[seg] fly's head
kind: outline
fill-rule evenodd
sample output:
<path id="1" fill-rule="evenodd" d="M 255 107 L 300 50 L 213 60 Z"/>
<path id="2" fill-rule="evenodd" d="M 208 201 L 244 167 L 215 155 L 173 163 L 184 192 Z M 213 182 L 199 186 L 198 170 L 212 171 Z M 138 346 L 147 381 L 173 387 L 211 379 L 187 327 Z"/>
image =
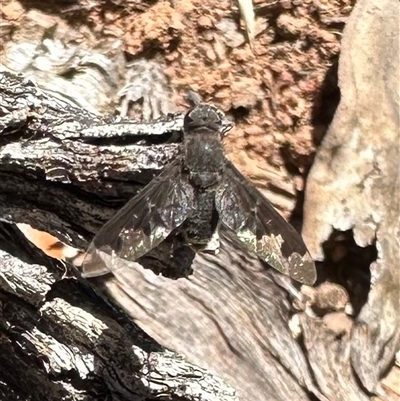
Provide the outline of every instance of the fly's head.
<path id="1" fill-rule="evenodd" d="M 221 139 L 233 127 L 233 123 L 227 119 L 224 113 L 215 106 L 208 104 L 199 104 L 189 111 L 184 118 L 184 134 L 187 135 L 191 133 L 202 131 L 205 132 L 213 132 L 218 133 Z"/>

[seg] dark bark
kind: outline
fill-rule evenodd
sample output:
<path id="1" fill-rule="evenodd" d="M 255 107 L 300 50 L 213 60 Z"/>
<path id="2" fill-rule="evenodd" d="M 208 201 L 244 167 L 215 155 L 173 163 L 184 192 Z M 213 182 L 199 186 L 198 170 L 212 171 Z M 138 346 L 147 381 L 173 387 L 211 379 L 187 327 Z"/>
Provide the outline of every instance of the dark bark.
<path id="1" fill-rule="evenodd" d="M 1 307 L 0 324 L 0 400 L 26 399 L 33 400 L 92 400 L 105 399 L 126 400 L 166 399 L 171 400 L 185 399 L 192 400 L 234 400 L 233 391 L 206 372 L 189 364 L 175 355 L 162 349 L 132 324 L 124 320 L 88 288 L 73 279 L 61 279 L 65 270 L 59 262 L 52 261 L 28 244 L 12 225 L 1 224 L 1 249 L 8 248 L 10 238 L 21 241 L 13 246 L 14 252 L 1 251 L 0 292 Z"/>
<path id="2" fill-rule="evenodd" d="M 0 202 L 4 219 L 11 215 L 13 222 L 26 222 L 36 228 L 44 230 L 68 242 L 72 241 L 76 247 L 84 247 L 86 239 L 98 229 L 113 213 L 112 205 L 120 206 L 165 166 L 177 153 L 177 143 L 148 146 L 154 142 L 172 140 L 182 125 L 182 118 L 178 115 L 169 117 L 158 124 L 119 122 L 101 118 L 71 105 L 61 98 L 51 97 L 32 83 L 4 72 L 0 84 L 3 114 L 1 119 L 0 156 L 1 161 L 0 178 Z M 117 138 L 121 136 L 129 137 L 121 146 L 107 146 L 107 137 Z M 94 137 L 101 141 L 102 145 L 89 143 Z"/>
<path id="3" fill-rule="evenodd" d="M 90 288 L 71 279 L 63 279 L 66 268 L 63 263 L 47 257 L 29 243 L 14 225 L 2 223 L 0 227 L 0 286 L 1 290 L 0 399 L 58 400 L 63 399 L 104 399 L 112 393 L 113 399 L 136 400 L 148 399 L 234 400 L 233 392 L 223 382 L 171 353 L 164 350 L 135 326 L 127 322 L 121 322 L 121 315 L 99 300 Z M 141 137 L 136 136 L 132 142 L 142 141 L 143 145 L 126 145 L 122 147 L 89 145 L 84 130 L 88 128 L 105 133 L 109 132 L 109 125 L 97 117 L 70 105 L 41 91 L 30 82 L 8 73 L 2 73 L 0 79 L 1 106 L 3 113 L 1 120 L 0 215 L 2 220 L 9 223 L 24 222 L 53 234 L 79 248 L 85 248 L 96 230 L 112 215 L 113 211 L 164 166 L 176 152 L 177 144 L 146 146 L 152 137 L 141 124 Z M 167 134 L 180 129 L 181 121 L 178 115 L 160 126 L 158 134 Z M 113 124 L 112 129 L 119 129 L 122 124 Z M 112 168 L 112 173 L 104 174 L 106 168 Z M 158 124 L 152 124 L 152 129 L 158 129 Z M 74 123 L 74 130 L 67 123 Z"/>

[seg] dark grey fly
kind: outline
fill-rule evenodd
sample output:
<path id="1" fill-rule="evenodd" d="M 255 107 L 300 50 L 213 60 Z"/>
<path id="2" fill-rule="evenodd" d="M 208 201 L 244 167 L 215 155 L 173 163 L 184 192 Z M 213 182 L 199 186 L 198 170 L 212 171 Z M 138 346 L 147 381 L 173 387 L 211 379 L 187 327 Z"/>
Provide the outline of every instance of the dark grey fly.
<path id="1" fill-rule="evenodd" d="M 83 276 L 90 277 L 104 274 L 119 268 L 118 260 L 136 261 L 147 254 L 176 232 L 184 243 L 198 251 L 217 251 L 219 246 L 219 234 L 220 228 L 233 233 L 242 245 L 280 272 L 302 283 L 313 284 L 316 279 L 315 265 L 311 259 L 301 237 L 243 175 L 225 158 L 221 141 L 222 137 L 232 127 L 222 112 L 212 105 L 199 104 L 186 114 L 184 120 L 184 134 L 181 155 L 102 227 L 90 245 L 82 268 Z"/>

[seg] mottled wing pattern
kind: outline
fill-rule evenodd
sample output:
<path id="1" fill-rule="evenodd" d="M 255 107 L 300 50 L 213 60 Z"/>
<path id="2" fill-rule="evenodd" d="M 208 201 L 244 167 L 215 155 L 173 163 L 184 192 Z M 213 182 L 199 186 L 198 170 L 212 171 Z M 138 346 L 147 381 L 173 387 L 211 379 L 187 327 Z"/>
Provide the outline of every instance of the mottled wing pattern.
<path id="1" fill-rule="evenodd" d="M 259 192 L 231 163 L 227 163 L 220 186 L 216 194 L 216 207 L 219 214 L 220 222 L 224 227 L 233 231 L 238 239 L 251 251 L 256 253 L 258 257 L 282 273 L 302 283 L 310 285 L 316 281 L 316 273 L 315 266 L 300 235 L 273 207 Z"/>
<path id="2" fill-rule="evenodd" d="M 108 273 L 124 265 L 124 261 L 135 261 L 153 249 L 166 239 L 170 233 L 184 222 L 193 208 L 193 190 L 186 178 L 181 172 L 181 164 L 177 163 L 163 171 L 158 177 L 154 179 L 136 196 L 132 199 L 109 220 L 95 236 L 87 251 L 81 270 L 84 277 L 93 277 Z"/>

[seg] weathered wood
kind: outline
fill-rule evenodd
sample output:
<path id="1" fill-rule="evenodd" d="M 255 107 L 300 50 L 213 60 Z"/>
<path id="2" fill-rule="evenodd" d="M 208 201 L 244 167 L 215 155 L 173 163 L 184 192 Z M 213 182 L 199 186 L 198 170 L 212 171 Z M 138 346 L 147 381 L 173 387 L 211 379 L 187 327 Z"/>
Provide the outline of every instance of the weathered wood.
<path id="1" fill-rule="evenodd" d="M 2 384 L 0 398 L 10 400 L 19 397 L 26 399 L 98 399 L 96 395 L 99 391 L 112 393 L 115 399 L 138 400 L 163 397 L 173 399 L 204 400 L 235 399 L 232 391 L 220 380 L 161 348 L 134 326 L 119 323 L 116 312 L 112 318 L 107 316 L 107 308 L 96 306 L 97 300 L 84 295 L 89 289 L 62 279 L 66 266 L 46 257 L 29 243 L 15 226 L 3 223 L 0 227 L 1 250 L 0 263 L 1 312 L 0 373 Z M 75 140 L 77 135 L 69 135 L 70 125 L 66 122 L 74 120 L 75 130 L 88 126 L 96 130 L 103 124 L 101 120 L 79 108 L 75 108 L 46 93 L 21 77 L 3 72 L 0 78 L 1 106 L 4 114 L 1 119 L 0 216 L 3 221 L 28 223 L 52 233 L 78 247 L 85 247 L 88 239 L 116 208 L 111 206 L 116 195 L 124 201 L 162 168 L 165 163 L 173 157 L 177 145 L 147 146 L 136 145 L 99 147 Z M 167 119 L 167 131 L 172 122 L 179 127 L 180 117 Z M 21 376 L 26 377 L 24 387 L 18 384 Z M 152 136 L 140 129 L 148 141 Z M 113 173 L 104 173 L 112 167 Z M 88 193 L 97 190 L 97 195 Z M 165 127 L 160 127 L 160 135 Z"/>
<path id="2" fill-rule="evenodd" d="M 134 325 L 126 321 L 108 306 L 89 289 L 73 279 L 62 279 L 66 270 L 62 263 L 48 258 L 37 249 L 30 245 L 15 226 L 2 223 L 0 227 L 0 379 L 0 399 L 10 401 L 16 399 L 45 400 L 99 400 L 110 396 L 117 400 L 173 399 L 197 400 L 234 400 L 234 392 L 221 381 L 203 370 L 191 365 L 173 353 L 164 350 Z"/>
<path id="3" fill-rule="evenodd" d="M 159 141 L 170 139 L 183 126 L 180 114 L 152 124 L 116 121 L 112 123 L 66 102 L 62 98 L 51 96 L 30 82 L 6 72 L 1 75 L 0 85 L 2 116 L 0 122 L 0 201 L 3 219 L 13 215 L 12 221 L 29 223 L 34 227 L 48 232 L 68 242 L 73 241 L 75 246 L 84 247 L 83 236 L 96 231 L 114 212 L 107 204 L 114 203 L 121 205 L 165 166 L 177 154 L 177 144 L 147 146 L 155 139 Z M 132 142 L 119 146 L 95 146 L 86 142 L 93 138 L 103 139 L 108 136 L 117 138 L 128 131 Z M 92 199 L 93 193 L 106 200 L 103 204 Z M 82 225 L 71 227 L 73 221 L 80 221 Z M 37 207 L 32 208 L 31 202 L 37 202 Z"/>
<path id="4" fill-rule="evenodd" d="M 355 321 L 343 313 L 343 305 L 328 305 L 344 321 L 328 324 L 328 313 L 323 319 L 305 308 L 294 314 L 289 295 L 300 295 L 288 283 L 253 257 L 245 254 L 228 237 L 219 256 L 197 256 L 189 279 L 169 280 L 135 264 L 116 273 L 118 277 L 106 276 L 91 280 L 91 284 L 124 309 L 148 335 L 144 333 L 83 282 L 64 275 L 67 271 L 64 264 L 46 257 L 27 242 L 13 225 L 0 224 L 0 399 L 76 399 L 89 400 L 110 397 L 118 400 L 173 399 L 196 400 L 234 400 L 233 391 L 220 380 L 190 363 L 207 368 L 237 390 L 242 400 L 255 401 L 274 400 L 369 400 L 369 391 L 381 392 L 377 382 L 398 344 L 394 325 L 385 325 L 391 316 L 396 324 L 398 316 L 392 314 L 396 280 L 387 296 L 376 290 L 384 281 L 378 279 L 362 315 Z M 154 136 L 146 132 L 124 143 L 104 141 L 104 135 L 120 133 L 120 122 L 94 115 L 38 89 L 32 82 L 2 72 L 0 79 L 0 133 L 0 219 L 9 223 L 25 222 L 50 233 L 82 250 L 96 231 L 120 206 L 168 163 L 179 149 L 175 143 L 154 145 Z M 187 356 L 187 362 L 160 347 L 157 343 Z M 373 354 L 377 350 L 384 350 L 384 358 L 378 364 Z M 390 240 L 381 243 L 384 252 L 392 252 Z M 396 222 L 396 216 L 388 215 L 390 221 Z M 167 130 L 164 141 L 172 138 Z M 130 129 L 139 125 L 128 122 Z M 359 7 L 370 4 L 363 0 Z M 379 321 L 377 313 L 386 317 Z M 382 330 L 389 327 L 389 335 Z"/>
<path id="5" fill-rule="evenodd" d="M 368 301 L 357 316 L 354 327 L 345 350 L 346 359 L 351 361 L 352 365 L 363 385 L 372 393 L 379 391 L 379 380 L 391 365 L 395 354 L 400 349 L 400 271 L 399 267 L 400 231 L 399 179 L 400 161 L 399 71 L 400 67 L 398 54 L 399 36 L 399 2 L 390 0 L 381 1 L 364 0 L 358 2 L 345 29 L 339 66 L 339 84 L 341 91 L 341 100 L 330 128 L 319 150 L 308 179 L 306 195 L 303 235 L 312 254 L 317 259 L 323 259 L 323 245 L 334 229 L 341 231 L 352 229 L 356 243 L 362 248 L 376 242 L 379 257 L 371 266 L 371 288 L 368 295 Z M 343 347 L 337 352 L 343 355 Z"/>

